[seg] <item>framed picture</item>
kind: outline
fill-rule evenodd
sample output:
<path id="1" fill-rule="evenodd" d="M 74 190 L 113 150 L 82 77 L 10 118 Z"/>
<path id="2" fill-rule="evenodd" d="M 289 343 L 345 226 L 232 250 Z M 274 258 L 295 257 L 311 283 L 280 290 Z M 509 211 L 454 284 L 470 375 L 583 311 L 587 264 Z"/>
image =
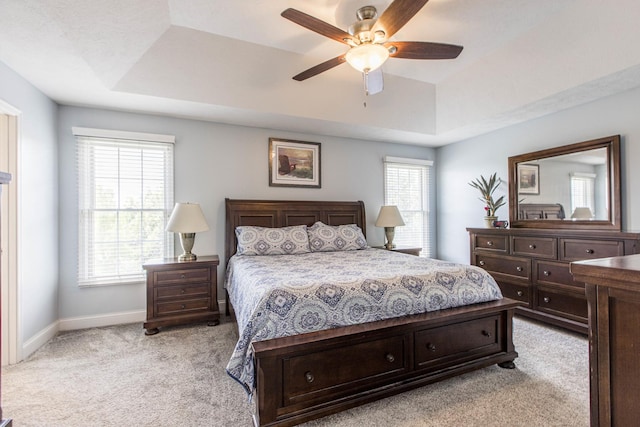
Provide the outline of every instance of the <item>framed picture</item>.
<path id="1" fill-rule="evenodd" d="M 320 143 L 299 141 L 274 138 L 269 138 L 269 186 L 298 187 L 321 188 L 321 168 Z"/>
<path id="2" fill-rule="evenodd" d="M 533 164 L 518 164 L 517 168 L 518 184 L 518 194 L 529 194 L 536 195 L 540 194 L 539 181 L 539 165 Z"/>

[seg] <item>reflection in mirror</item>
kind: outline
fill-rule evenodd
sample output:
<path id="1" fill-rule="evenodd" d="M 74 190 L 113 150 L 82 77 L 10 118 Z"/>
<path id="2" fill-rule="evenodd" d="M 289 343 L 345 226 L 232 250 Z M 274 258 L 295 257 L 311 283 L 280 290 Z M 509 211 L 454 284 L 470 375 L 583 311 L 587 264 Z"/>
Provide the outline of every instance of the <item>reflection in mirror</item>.
<path id="1" fill-rule="evenodd" d="M 519 214 L 519 219 L 609 220 L 607 177 L 609 173 L 607 166 L 607 151 L 605 147 L 597 149 L 557 156 L 550 158 L 540 159 L 518 164 Z"/>
<path id="2" fill-rule="evenodd" d="M 509 201 L 510 221 L 512 227 L 555 228 L 576 228 L 621 229 L 620 206 L 620 136 L 610 137 L 509 157 Z"/>

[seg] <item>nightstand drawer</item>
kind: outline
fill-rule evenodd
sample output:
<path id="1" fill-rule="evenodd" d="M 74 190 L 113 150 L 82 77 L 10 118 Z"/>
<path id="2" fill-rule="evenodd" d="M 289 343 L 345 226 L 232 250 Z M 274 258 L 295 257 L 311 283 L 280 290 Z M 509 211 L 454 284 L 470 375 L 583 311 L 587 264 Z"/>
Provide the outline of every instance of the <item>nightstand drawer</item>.
<path id="1" fill-rule="evenodd" d="M 185 298 L 204 297 L 209 297 L 209 283 L 200 283 L 202 284 L 186 285 L 160 286 L 155 288 L 156 296 L 157 299 L 169 298 L 176 299 L 173 297 L 184 296 Z"/>
<path id="2" fill-rule="evenodd" d="M 189 268 L 191 269 L 168 270 L 155 272 L 155 284 L 158 285 L 177 284 L 205 282 L 210 280 L 210 268 Z"/>
<path id="3" fill-rule="evenodd" d="M 200 298 L 198 299 L 192 299 L 181 301 L 161 302 L 156 304 L 156 315 L 160 316 L 164 316 L 178 314 L 184 314 L 189 312 L 204 311 L 208 310 L 210 305 L 210 298 Z"/>

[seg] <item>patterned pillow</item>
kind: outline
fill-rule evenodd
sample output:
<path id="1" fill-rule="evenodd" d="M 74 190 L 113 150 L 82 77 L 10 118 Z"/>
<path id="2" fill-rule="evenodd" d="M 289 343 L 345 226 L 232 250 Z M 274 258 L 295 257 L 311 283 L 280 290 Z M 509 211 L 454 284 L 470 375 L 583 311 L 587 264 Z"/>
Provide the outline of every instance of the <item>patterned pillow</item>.
<path id="1" fill-rule="evenodd" d="M 315 252 L 357 250 L 367 248 L 367 243 L 360 227 L 354 224 L 335 226 L 330 226 L 318 221 L 307 229 L 311 251 Z"/>
<path id="2" fill-rule="evenodd" d="M 242 226 L 236 227 L 237 247 L 236 253 L 240 255 L 279 255 L 308 253 L 310 250 L 306 225 L 278 228 L 271 228 L 252 226 Z"/>

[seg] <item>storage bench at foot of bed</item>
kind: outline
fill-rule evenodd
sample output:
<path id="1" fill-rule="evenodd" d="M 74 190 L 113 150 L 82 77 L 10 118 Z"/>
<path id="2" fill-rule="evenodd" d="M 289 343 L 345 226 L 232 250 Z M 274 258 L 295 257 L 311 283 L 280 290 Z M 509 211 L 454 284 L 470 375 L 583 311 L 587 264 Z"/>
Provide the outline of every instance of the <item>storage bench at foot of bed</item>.
<path id="1" fill-rule="evenodd" d="M 430 383 L 494 364 L 514 361 L 517 355 L 512 342 L 512 322 L 513 312 L 520 302 L 508 299 L 364 324 L 315 332 L 253 343 L 257 378 L 255 425 L 263 426 L 290 426 L 337 412 Z"/>

